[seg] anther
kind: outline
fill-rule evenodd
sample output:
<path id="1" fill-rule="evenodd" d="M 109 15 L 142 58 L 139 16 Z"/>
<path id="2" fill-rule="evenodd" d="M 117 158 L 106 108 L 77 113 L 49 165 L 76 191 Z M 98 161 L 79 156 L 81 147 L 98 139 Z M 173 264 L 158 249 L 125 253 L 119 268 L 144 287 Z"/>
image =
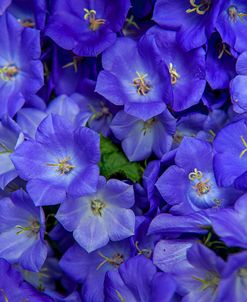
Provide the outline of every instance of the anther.
<path id="1" fill-rule="evenodd" d="M 169 70 L 171 78 L 171 82 L 173 85 L 176 84 L 178 78 L 180 78 L 180 76 L 177 72 L 175 68 L 174 68 L 172 63 L 170 63 L 169 66 Z"/>
<path id="2" fill-rule="evenodd" d="M 106 207 L 105 203 L 98 199 L 94 199 L 96 200 L 91 200 L 91 209 L 92 211 L 95 216 L 102 216 L 103 209 Z"/>
<path id="3" fill-rule="evenodd" d="M 189 173 L 188 178 L 190 179 L 188 180 L 193 180 L 198 179 L 198 180 L 202 179 L 203 175 L 203 173 L 195 168 L 193 172 Z"/>
<path id="4" fill-rule="evenodd" d="M 242 135 L 240 137 L 243 144 L 245 148 L 242 152 L 241 152 L 239 157 L 242 158 L 243 156 L 247 151 L 247 143 Z"/>
<path id="5" fill-rule="evenodd" d="M 207 11 L 209 11 L 211 4 L 211 0 L 201 0 L 200 3 L 201 4 L 195 4 L 196 0 L 190 0 L 190 3 L 193 8 L 189 9 L 186 10 L 186 13 L 190 13 L 195 12 L 200 15 L 204 15 Z"/>

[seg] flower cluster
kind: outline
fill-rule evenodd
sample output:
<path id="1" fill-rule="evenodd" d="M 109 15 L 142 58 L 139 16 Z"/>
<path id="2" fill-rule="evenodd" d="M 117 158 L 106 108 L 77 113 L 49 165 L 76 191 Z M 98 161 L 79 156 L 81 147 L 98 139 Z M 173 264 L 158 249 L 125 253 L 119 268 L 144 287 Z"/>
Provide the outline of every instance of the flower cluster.
<path id="1" fill-rule="evenodd" d="M 0 302 L 247 302 L 247 0 L 0 0 Z"/>

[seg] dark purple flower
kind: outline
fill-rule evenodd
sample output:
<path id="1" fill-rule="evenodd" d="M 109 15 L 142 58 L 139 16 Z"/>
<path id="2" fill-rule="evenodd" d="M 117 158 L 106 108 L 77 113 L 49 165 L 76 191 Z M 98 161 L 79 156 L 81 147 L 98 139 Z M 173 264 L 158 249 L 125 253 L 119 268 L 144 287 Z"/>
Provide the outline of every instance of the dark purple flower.
<path id="1" fill-rule="evenodd" d="M 51 14 L 48 20 L 48 24 L 46 28 L 46 35 L 52 39 L 61 47 L 68 50 L 72 50 L 76 54 L 80 56 L 96 56 L 115 42 L 116 38 L 116 33 L 120 31 L 123 25 L 125 18 L 130 7 L 130 0 L 124 0 L 117 1 L 111 0 L 99 0 L 95 1 L 83 0 L 54 0 L 51 5 Z"/>
<path id="2" fill-rule="evenodd" d="M 220 186 L 229 186 L 233 185 L 239 189 L 247 189 L 247 183 L 246 181 L 247 177 L 247 135 L 247 128 L 246 121 L 242 119 L 238 121 L 230 124 L 225 127 L 219 132 L 214 141 L 215 156 L 214 157 L 214 169 L 217 182 Z"/>
<path id="3" fill-rule="evenodd" d="M 123 111 L 118 112 L 114 118 L 111 124 L 111 128 L 116 138 L 122 141 L 122 147 L 126 155 L 130 161 L 138 161 L 143 160 L 147 158 L 154 152 L 157 157 L 161 158 L 163 154 L 169 151 L 171 147 L 173 138 L 172 136 L 175 132 L 176 126 L 176 122 L 175 118 L 171 115 L 167 108 L 161 114 L 150 119 L 145 121 L 129 115 Z"/>
<path id="4" fill-rule="evenodd" d="M 234 77 L 235 71 L 235 65 L 236 61 L 231 52 L 227 44 L 223 42 L 219 35 L 215 32 L 211 37 L 208 42 L 208 47 L 206 55 L 206 78 L 212 89 L 228 89 L 230 80 Z"/>
<path id="5" fill-rule="evenodd" d="M 104 281 L 106 272 L 111 270 L 115 270 L 125 261 L 130 257 L 130 246 L 128 240 L 122 240 L 124 241 L 114 242 L 115 243 L 110 242 L 107 246 L 91 253 L 88 253 L 81 248 L 77 244 L 73 246 L 65 252 L 61 260 L 60 261 L 60 265 L 62 268 L 68 275 L 79 283 L 83 283 L 82 292 L 83 302 L 104 302 Z"/>
<path id="6" fill-rule="evenodd" d="M 24 28 L 16 21 L 14 17 L 7 13 L 5 13 L 0 19 L 1 36 L 0 38 L 1 48 L 0 71 L 0 97 L 1 101 L 0 110 L 0 116 L 7 112 L 11 117 L 20 109 L 25 102 L 25 98 L 29 98 L 37 92 L 43 86 L 43 67 L 41 61 L 39 60 L 40 54 L 40 42 L 39 31 L 28 28 Z"/>
<path id="7" fill-rule="evenodd" d="M 153 18 L 160 26 L 168 29 L 177 30 L 177 35 L 178 43 L 187 51 L 201 46 L 206 43 L 207 40 L 210 36 L 214 29 L 217 18 L 223 1 L 221 0 L 183 0 L 179 1 L 169 0 L 157 0 L 154 9 Z"/>
<path id="8" fill-rule="evenodd" d="M 70 122 L 62 117 L 57 115 L 49 115 L 46 119 L 41 122 L 36 133 L 36 140 L 27 141 L 21 144 L 11 156 L 13 162 L 20 177 L 28 181 L 27 190 L 36 205 L 47 205 L 60 203 L 64 201 L 67 195 L 70 197 L 77 197 L 95 192 L 98 180 L 99 170 L 97 164 L 100 158 L 99 141 L 99 137 L 96 133 L 89 129 L 84 127 L 80 127 L 75 130 Z"/>
<path id="9" fill-rule="evenodd" d="M 228 44 L 237 51 L 240 52 L 247 50 L 247 27 L 246 23 L 247 9 L 247 4 L 245 0 L 228 0 L 224 1 L 220 1 L 223 3 L 223 6 L 217 20 L 216 27 L 217 30 L 220 34 L 223 41 Z"/>
<path id="10" fill-rule="evenodd" d="M 129 38 L 119 38 L 113 46 L 103 53 L 102 61 L 104 70 L 99 73 L 96 86 L 96 91 L 115 105 L 124 105 L 124 111 L 129 114 L 141 119 L 145 121 L 159 114 L 165 110 L 166 106 L 165 102 L 168 102 L 171 91 L 170 75 L 168 69 L 162 60 L 154 41 L 147 36 L 137 42 Z"/>
<path id="11" fill-rule="evenodd" d="M 50 302 L 54 301 L 47 296 L 37 291 L 31 286 L 27 283 L 22 280 L 20 273 L 12 269 L 10 265 L 6 260 L 0 259 L 0 301 L 7 302 L 18 302 L 22 301 L 35 302 Z"/>
<path id="12" fill-rule="evenodd" d="M 157 270 L 152 261 L 141 255 L 129 259 L 129 260 L 121 265 L 118 270 L 108 272 L 106 276 L 105 285 L 106 301 L 113 302 L 125 301 L 142 302 L 166 302 L 173 301 L 173 297 L 176 289 L 176 284 L 173 278 L 169 274 L 163 273 L 157 273 Z"/>
<path id="13" fill-rule="evenodd" d="M 134 205 L 134 196 L 133 187 L 125 183 L 118 180 L 112 179 L 107 182 L 104 177 L 100 177 L 96 193 L 84 196 L 78 199 L 74 200 L 73 199 L 67 200 L 61 205 L 56 216 L 56 217 L 65 228 L 69 231 L 73 231 L 73 235 L 75 239 L 87 252 L 91 252 L 106 245 L 111 240 L 118 241 L 134 235 L 135 217 L 133 211 L 129 209 Z"/>
<path id="14" fill-rule="evenodd" d="M 178 43 L 175 31 L 165 30 L 162 29 L 157 26 L 153 26 L 147 33 L 148 36 L 152 36 L 160 51 L 161 56 L 165 62 L 169 71 L 172 88 L 172 92 L 167 102 L 174 111 L 182 111 L 196 104 L 200 101 L 206 85 L 205 60 L 205 52 L 202 47 L 186 52 L 181 47 L 181 43 Z"/>
<path id="15" fill-rule="evenodd" d="M 187 252 L 188 265 L 175 266 L 174 270 L 173 275 L 178 284 L 178 292 L 184 296 L 183 301 L 195 302 L 199 301 L 204 302 L 213 301 L 211 302 L 221 301 L 223 300 L 217 300 L 220 294 L 219 287 L 225 265 L 224 261 L 212 251 L 206 247 L 201 244 L 194 244 Z"/>
<path id="16" fill-rule="evenodd" d="M 45 219 L 43 211 L 41 207 L 35 207 L 32 201 L 29 197 L 28 194 L 21 190 L 20 190 L 13 193 L 11 197 L 2 199 L 0 203 L 0 257 L 5 259 L 12 263 L 18 263 L 25 269 L 33 271 L 39 271 L 45 260 L 47 255 L 47 246 L 44 240 L 45 226 Z"/>
<path id="17" fill-rule="evenodd" d="M 227 263 L 223 272 L 223 278 L 219 286 L 220 290 L 219 301 L 231 301 L 244 302 L 246 301 L 247 279 L 247 252 L 246 251 L 238 253 L 229 256 Z"/>
<path id="18" fill-rule="evenodd" d="M 176 216 L 171 214 L 165 213 L 160 214 L 155 217 L 152 221 L 149 228 L 148 233 L 149 235 L 154 234 L 164 234 L 168 236 L 177 237 L 182 234 L 188 234 L 192 233 L 201 234 L 207 234 L 207 227 L 211 226 L 211 221 L 207 212 L 205 211 L 198 211 L 188 215 Z"/>
<path id="19" fill-rule="evenodd" d="M 247 51 L 245 51 L 239 56 L 236 64 L 236 68 L 237 76 L 231 81 L 230 86 L 230 90 L 231 98 L 233 105 L 233 109 L 238 113 L 242 113 L 247 111 L 247 104 L 246 100 L 247 96 L 246 88 L 247 82 Z"/>
<path id="20" fill-rule="evenodd" d="M 226 244 L 230 246 L 235 246 L 240 247 L 247 248 L 247 228 L 246 224 L 247 214 L 247 195 L 245 194 L 238 199 L 234 206 L 234 209 L 230 208 L 231 209 L 222 209 L 218 212 L 217 212 L 210 216 L 212 221 L 212 225 L 215 231 Z"/>

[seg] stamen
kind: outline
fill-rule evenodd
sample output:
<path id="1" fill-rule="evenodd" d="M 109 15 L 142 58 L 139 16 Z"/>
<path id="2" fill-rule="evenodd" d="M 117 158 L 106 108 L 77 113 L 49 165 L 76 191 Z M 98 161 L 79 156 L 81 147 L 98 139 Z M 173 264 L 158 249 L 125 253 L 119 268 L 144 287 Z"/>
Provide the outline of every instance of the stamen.
<path id="1" fill-rule="evenodd" d="M 60 175 L 69 174 L 75 167 L 75 166 L 70 164 L 71 157 L 65 157 L 64 159 L 58 160 L 58 162 L 57 164 L 49 163 L 46 165 L 54 167 L 58 167 L 58 169 L 56 169 L 56 172 L 59 172 Z"/>
<path id="2" fill-rule="evenodd" d="M 209 272 L 206 276 L 206 278 L 204 279 L 194 276 L 192 276 L 193 279 L 198 281 L 202 283 L 201 289 L 202 291 L 208 289 L 206 288 L 211 288 L 216 289 L 219 283 L 219 278 L 216 274 L 210 273 Z"/>
<path id="3" fill-rule="evenodd" d="M 245 148 L 245 149 L 241 152 L 239 157 L 242 158 L 243 156 L 247 151 L 247 143 L 244 138 L 243 136 L 240 136 L 242 142 Z"/>
<path id="4" fill-rule="evenodd" d="M 6 81 L 13 80 L 17 74 L 18 74 L 19 70 L 16 66 L 12 64 L 7 64 L 9 65 L 6 65 L 2 67 L 0 67 L 0 78 L 4 81 Z"/>
<path id="5" fill-rule="evenodd" d="M 16 20 L 24 27 L 29 28 L 34 28 L 35 26 L 35 24 L 33 20 L 31 19 L 25 19 L 23 20 L 21 19 Z"/>
<path id="6" fill-rule="evenodd" d="M 116 253 L 112 258 L 110 258 L 106 256 L 101 252 L 98 252 L 99 256 L 100 256 L 105 260 L 99 264 L 96 270 L 99 270 L 104 264 L 108 263 L 115 267 L 116 268 L 118 268 L 124 261 L 124 257 L 120 253 Z"/>
<path id="7" fill-rule="evenodd" d="M 193 8 L 189 9 L 186 10 L 186 13 L 190 13 L 195 12 L 200 15 L 204 15 L 207 11 L 209 11 L 211 4 L 211 0 L 201 0 L 200 3 L 201 4 L 195 4 L 196 0 L 190 0 L 190 3 Z"/>
<path id="8" fill-rule="evenodd" d="M 2 293 L 4 300 L 4 302 L 9 302 L 8 298 L 4 290 L 0 288 L 0 292 Z"/>
<path id="9" fill-rule="evenodd" d="M 85 8 L 84 9 L 85 13 L 84 15 L 84 19 L 85 21 L 89 21 L 89 26 L 92 31 L 95 31 L 100 28 L 100 26 L 104 25 L 106 21 L 104 20 L 106 19 L 97 19 L 95 18 L 96 14 L 96 11 L 94 10 L 89 10 Z"/>
<path id="10" fill-rule="evenodd" d="M 128 26 L 133 26 L 137 29 L 139 29 L 140 28 L 134 20 L 134 16 L 132 15 L 128 18 L 126 18 L 127 27 Z"/>
<path id="11" fill-rule="evenodd" d="M 102 212 L 103 210 L 106 206 L 106 204 L 100 200 L 98 199 L 94 199 L 96 200 L 91 200 L 91 209 L 94 215 L 98 216 L 102 216 Z"/>
<path id="12" fill-rule="evenodd" d="M 118 290 L 115 290 L 120 302 L 126 302 L 126 301 L 123 297 Z"/>
<path id="13" fill-rule="evenodd" d="M 224 53 L 229 54 L 227 55 L 232 56 L 231 52 L 227 49 L 227 47 L 225 43 L 222 43 L 222 49 L 219 54 L 218 59 L 221 59 Z"/>
<path id="14" fill-rule="evenodd" d="M 152 129 L 154 122 L 155 124 L 156 120 L 155 118 L 152 118 L 150 119 L 145 122 L 144 123 L 142 130 L 144 133 L 145 136 L 146 134 L 151 127 Z"/>
<path id="15" fill-rule="evenodd" d="M 136 73 L 138 77 L 133 79 L 133 84 L 131 85 L 137 88 L 137 93 L 140 95 L 145 95 L 151 90 L 151 86 L 147 83 L 146 82 L 145 78 L 149 75 L 147 74 L 142 74 L 137 71 L 136 72 Z"/>
<path id="16" fill-rule="evenodd" d="M 24 227 L 20 225 L 16 225 L 15 228 L 19 229 L 16 234 L 18 235 L 22 234 L 26 232 L 28 232 L 32 233 L 28 235 L 34 236 L 38 234 L 40 230 L 40 225 L 38 221 L 37 220 L 33 220 L 29 226 L 25 227 Z"/>
<path id="17" fill-rule="evenodd" d="M 246 17 L 247 15 L 247 13 L 239 13 L 236 6 L 232 5 L 228 8 L 228 14 L 230 19 L 234 22 L 236 22 L 238 17 L 239 17 L 241 21 L 244 21 L 244 17 Z"/>
<path id="18" fill-rule="evenodd" d="M 140 249 L 139 244 L 139 243 L 137 240 L 135 243 L 135 246 L 138 252 L 138 255 L 143 255 L 148 258 L 150 258 L 152 254 L 152 250 L 150 249 Z"/>
<path id="19" fill-rule="evenodd" d="M 170 63 L 169 66 L 169 70 L 171 78 L 171 83 L 174 85 L 177 81 L 178 78 L 180 78 L 180 76 L 177 72 L 175 68 L 174 68 L 172 63 Z"/>
<path id="20" fill-rule="evenodd" d="M 4 151 L 0 151 L 0 154 L 10 153 L 14 152 L 12 150 L 8 148 L 5 144 L 1 143 L 0 142 L 0 146 L 3 150 Z"/>

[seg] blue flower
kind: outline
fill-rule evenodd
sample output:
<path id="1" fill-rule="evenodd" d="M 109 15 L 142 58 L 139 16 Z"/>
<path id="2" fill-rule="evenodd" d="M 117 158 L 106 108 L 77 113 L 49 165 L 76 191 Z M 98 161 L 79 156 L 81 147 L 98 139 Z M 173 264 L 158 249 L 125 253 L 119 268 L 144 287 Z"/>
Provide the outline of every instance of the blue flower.
<path id="1" fill-rule="evenodd" d="M 0 257 L 5 259 L 12 263 L 18 263 L 25 269 L 33 271 L 39 271 L 45 260 L 47 255 L 47 246 L 44 240 L 45 226 L 45 219 L 43 211 L 41 207 L 35 207 L 28 194 L 21 190 L 20 190 L 13 193 L 11 197 L 2 199 L 0 203 Z"/>
<path id="2" fill-rule="evenodd" d="M 36 30 L 28 28 L 24 28 L 16 21 L 14 17 L 7 13 L 5 13 L 0 19 L 1 36 L 0 37 L 1 48 L 0 71 L 0 97 L 1 101 L 0 112 L 0 116 L 7 112 L 11 117 L 20 109 L 25 102 L 25 98 L 29 98 L 37 92 L 43 86 L 43 67 L 41 61 L 39 60 L 40 54 L 40 49 L 39 32 Z"/>
<path id="3" fill-rule="evenodd" d="M 96 91 L 115 105 L 124 105 L 124 111 L 129 114 L 141 119 L 145 121 L 159 114 L 165 110 L 166 106 L 165 102 L 168 102 L 171 91 L 170 75 L 166 66 L 161 58 L 158 50 L 153 40 L 146 36 L 138 42 L 128 38 L 119 38 L 113 46 L 103 53 L 102 60 L 104 70 L 99 73 L 96 86 Z"/>
<path id="4" fill-rule="evenodd" d="M 130 115 L 129 115 L 123 111 L 118 112 L 114 118 L 111 124 L 111 128 L 116 138 L 122 141 L 122 147 L 126 155 L 130 161 L 138 161 L 143 160 L 147 158 L 154 152 L 157 157 L 161 158 L 163 154 L 169 151 L 171 147 L 173 138 L 172 136 L 175 132 L 176 125 L 176 121 L 166 108 L 161 114 L 150 119 L 146 121 L 141 120 Z"/>
<path id="5" fill-rule="evenodd" d="M 134 194 L 132 186 L 118 180 L 112 179 L 107 182 L 103 177 L 100 177 L 96 193 L 85 196 L 75 200 L 66 200 L 60 207 L 56 217 L 65 228 L 69 231 L 73 231 L 73 235 L 75 239 L 87 252 L 91 252 L 106 245 L 111 240 L 118 241 L 134 235 L 135 215 L 129 208 L 134 205 Z"/>
<path id="6" fill-rule="evenodd" d="M 97 164 L 100 158 L 99 141 L 99 137 L 96 133 L 89 129 L 84 127 L 79 127 L 74 132 L 74 127 L 69 121 L 58 115 L 50 115 L 42 121 L 36 133 L 36 139 L 24 142 L 19 146 L 11 156 L 13 162 L 20 177 L 28 181 L 27 190 L 36 205 L 44 205 L 55 204 L 63 202 L 67 195 L 71 197 L 77 197 L 95 192 L 98 180 L 99 170 Z"/>
<path id="7" fill-rule="evenodd" d="M 80 56 L 96 56 L 115 42 L 116 38 L 116 33 L 121 30 L 130 6 L 130 0 L 124 0 L 117 1 L 111 0 L 102 0 L 94 1 L 84 0 L 80 1 L 74 0 L 57 0 L 51 2 L 52 12 L 49 18 L 45 33 L 61 47 L 68 50 L 72 50 L 76 54 Z"/>

